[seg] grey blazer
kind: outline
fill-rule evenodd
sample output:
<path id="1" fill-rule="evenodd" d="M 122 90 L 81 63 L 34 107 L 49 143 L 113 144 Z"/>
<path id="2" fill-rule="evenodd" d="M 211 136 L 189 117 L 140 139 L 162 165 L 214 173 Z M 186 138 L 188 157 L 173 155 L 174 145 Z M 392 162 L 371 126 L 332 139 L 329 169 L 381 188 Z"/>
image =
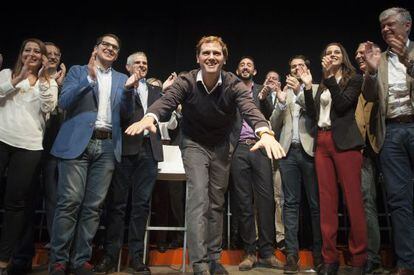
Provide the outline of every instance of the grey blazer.
<path id="1" fill-rule="evenodd" d="M 279 141 L 285 152 L 288 152 L 292 141 L 293 133 L 293 117 L 294 105 L 297 104 L 301 106 L 300 112 L 298 130 L 299 128 L 299 135 L 303 149 L 309 156 L 313 157 L 314 153 L 313 149 L 314 143 L 315 124 L 314 120 L 307 113 L 304 98 L 304 92 L 300 93 L 295 104 L 294 99 L 294 91 L 289 88 L 286 101 L 287 107 L 283 110 L 280 109 L 279 104 L 276 103 L 272 114 L 270 118 L 271 127 L 279 137 Z M 318 86 L 319 85 L 313 85 L 313 95 L 315 96 Z"/>

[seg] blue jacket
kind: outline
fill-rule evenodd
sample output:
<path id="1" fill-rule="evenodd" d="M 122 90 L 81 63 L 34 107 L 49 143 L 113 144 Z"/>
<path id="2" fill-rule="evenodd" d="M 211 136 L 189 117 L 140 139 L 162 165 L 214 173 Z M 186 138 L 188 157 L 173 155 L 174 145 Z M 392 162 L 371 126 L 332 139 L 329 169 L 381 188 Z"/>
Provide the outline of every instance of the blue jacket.
<path id="1" fill-rule="evenodd" d="M 97 115 L 99 95 L 97 85 L 92 86 L 87 79 L 88 69 L 86 65 L 82 66 L 76 65 L 70 69 L 65 79 L 58 103 L 59 107 L 66 111 L 66 117 L 64 122 L 61 127 L 51 150 L 51 154 L 62 159 L 75 159 L 83 153 L 87 146 L 92 136 Z M 123 89 L 128 76 L 112 69 L 111 107 L 112 115 L 112 137 L 115 157 L 118 162 L 121 160 L 122 144 L 122 136 L 120 122 L 120 116 L 129 117 L 132 113 L 132 102 L 133 89 L 129 90 Z"/>

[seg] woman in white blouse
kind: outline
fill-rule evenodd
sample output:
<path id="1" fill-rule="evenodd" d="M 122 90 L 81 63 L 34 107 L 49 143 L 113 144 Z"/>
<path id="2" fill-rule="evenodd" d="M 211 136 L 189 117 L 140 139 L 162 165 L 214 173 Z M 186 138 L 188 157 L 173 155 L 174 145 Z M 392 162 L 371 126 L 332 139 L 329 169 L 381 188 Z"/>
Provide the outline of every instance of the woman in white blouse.
<path id="1" fill-rule="evenodd" d="M 42 143 L 45 121 L 49 113 L 56 107 L 58 86 L 56 82 L 48 76 L 48 68 L 46 48 L 43 42 L 37 39 L 27 39 L 23 43 L 13 70 L 8 69 L 0 70 L 0 173 L 3 174 L 7 167 L 7 179 L 4 197 L 4 213 L 0 244 L 0 274 L 4 273 L 16 243 L 21 237 L 26 221 L 25 214 L 27 202 L 31 199 L 34 179 L 39 165 L 43 148 Z"/>
<path id="2" fill-rule="evenodd" d="M 367 235 L 360 180 L 361 174 L 362 156 L 360 151 L 364 145 L 364 141 L 358 129 L 355 119 L 355 111 L 362 84 L 362 77 L 356 74 L 345 49 L 340 43 L 329 43 L 322 53 L 322 63 L 323 79 L 314 100 L 312 96 L 312 79 L 309 72 L 302 72 L 301 77 L 305 85 L 305 100 L 308 111 L 314 118 L 318 128 L 315 134 L 315 164 L 318 180 L 320 203 L 320 213 L 321 231 L 323 240 L 322 253 L 324 265 L 318 274 L 337 274 L 339 260 L 336 240 L 338 228 L 338 199 L 339 187 L 341 187 L 347 209 L 351 227 L 349 237 L 349 251 L 351 255 L 352 274 L 363 274 L 363 268 L 366 261 Z"/>

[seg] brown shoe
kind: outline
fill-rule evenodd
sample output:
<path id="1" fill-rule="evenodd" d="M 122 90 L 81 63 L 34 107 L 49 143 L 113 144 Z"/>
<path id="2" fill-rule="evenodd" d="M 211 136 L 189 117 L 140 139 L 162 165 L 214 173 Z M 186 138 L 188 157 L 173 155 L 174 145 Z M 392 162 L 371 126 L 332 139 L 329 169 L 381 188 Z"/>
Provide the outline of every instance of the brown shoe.
<path id="1" fill-rule="evenodd" d="M 271 257 L 265 258 L 259 258 L 258 263 L 262 266 L 268 268 L 283 269 L 284 265 L 284 264 L 273 255 L 269 256 Z"/>
<path id="2" fill-rule="evenodd" d="M 256 256 L 252 254 L 247 254 L 249 255 L 246 255 L 242 262 L 239 265 L 239 270 L 242 271 L 246 271 L 251 270 L 254 266 L 256 264 L 257 260 Z"/>

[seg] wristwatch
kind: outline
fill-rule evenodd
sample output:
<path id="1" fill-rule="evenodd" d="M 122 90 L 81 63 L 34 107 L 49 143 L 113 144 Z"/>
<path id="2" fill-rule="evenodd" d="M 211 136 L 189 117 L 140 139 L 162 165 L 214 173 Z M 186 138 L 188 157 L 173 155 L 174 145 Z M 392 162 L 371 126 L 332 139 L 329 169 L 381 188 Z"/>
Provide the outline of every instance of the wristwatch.
<path id="1" fill-rule="evenodd" d="M 260 139 L 264 133 L 265 135 L 265 133 L 270 135 L 274 137 L 275 135 L 274 131 L 273 131 L 269 129 L 265 130 L 263 130 L 258 132 L 258 135 Z"/>

